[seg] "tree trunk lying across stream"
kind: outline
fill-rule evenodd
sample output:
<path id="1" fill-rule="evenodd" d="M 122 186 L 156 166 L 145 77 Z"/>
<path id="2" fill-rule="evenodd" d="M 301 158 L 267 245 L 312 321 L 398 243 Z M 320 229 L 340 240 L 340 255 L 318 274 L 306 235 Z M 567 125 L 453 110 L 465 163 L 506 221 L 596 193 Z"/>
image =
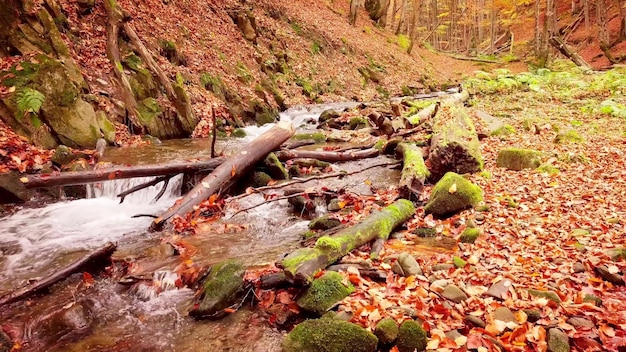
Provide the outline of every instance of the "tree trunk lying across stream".
<path id="1" fill-rule="evenodd" d="M 107 168 L 85 171 L 71 171 L 58 173 L 29 175 L 25 176 L 20 179 L 26 188 L 49 187 L 67 185 L 71 185 L 86 184 L 103 181 L 139 177 L 154 176 L 173 175 L 181 173 L 189 173 L 203 171 L 212 171 L 227 159 L 223 157 L 218 157 L 213 159 L 189 162 L 178 162 L 166 164 L 141 165 L 133 166 L 122 166 Z"/>
<path id="2" fill-rule="evenodd" d="M 387 237 L 398 226 L 413 216 L 415 209 L 411 201 L 401 199 L 381 210 L 370 215 L 358 224 L 342 230 L 331 236 L 324 236 L 318 239 L 314 248 L 301 248 L 286 256 L 278 265 L 283 268 L 287 278 L 298 284 L 306 285 L 311 282 L 315 274 L 353 250 L 380 237 Z"/>
<path id="3" fill-rule="evenodd" d="M 261 160 L 265 158 L 268 154 L 277 148 L 294 134 L 295 130 L 291 122 L 279 122 L 279 123 L 245 146 L 240 150 L 217 167 L 212 173 L 207 176 L 180 200 L 178 201 L 164 213 L 153 221 L 149 230 L 156 231 L 161 229 L 166 222 L 175 215 L 183 215 L 191 211 L 197 205 L 214 194 L 224 192 L 231 186 L 241 177 L 245 175 Z"/>

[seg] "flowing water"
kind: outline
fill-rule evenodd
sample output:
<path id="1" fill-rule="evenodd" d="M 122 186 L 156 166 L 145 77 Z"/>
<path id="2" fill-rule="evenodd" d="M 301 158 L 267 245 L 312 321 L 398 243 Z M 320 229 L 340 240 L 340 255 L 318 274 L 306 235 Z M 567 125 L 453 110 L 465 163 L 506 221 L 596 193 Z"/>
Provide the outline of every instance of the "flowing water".
<path id="1" fill-rule="evenodd" d="M 136 179 L 108 181 L 90 186 L 89 193 L 92 198 L 59 202 L 39 208 L 22 209 L 0 220 L 0 295 L 22 286 L 30 280 L 46 276 L 110 241 L 119 244 L 115 257 L 132 261 L 160 286 L 159 295 L 153 285 L 135 285 L 131 290 L 110 280 L 97 280 L 93 287 L 80 289 L 81 279 L 67 280 L 54 289 L 54 295 L 45 295 L 28 303 L 17 303 L 0 312 L 0 321 L 4 321 L 3 329 L 18 331 L 25 343 L 21 351 L 276 351 L 284 334 L 268 327 L 253 310 L 246 309 L 216 322 L 192 320 L 186 314 L 193 296 L 191 289 L 176 289 L 172 283 L 178 278 L 172 271 L 181 260 L 167 252 L 160 243 L 163 233 L 150 233 L 146 230 L 152 219 L 147 217 L 132 218 L 137 214 L 157 214 L 172 204 L 180 194 L 181 176 L 171 180 L 166 193 L 158 202 L 152 201 L 162 185 L 157 185 L 130 195 L 121 205 L 115 195 L 149 179 Z M 199 251 L 193 260 L 200 265 L 209 265 L 228 258 L 238 258 L 248 265 L 263 265 L 298 247 L 301 233 L 306 229 L 307 221 L 290 213 L 288 204 L 284 201 L 268 203 L 230 218 L 239 209 L 265 202 L 261 196 L 251 195 L 230 205 L 224 220 L 185 240 Z M 159 146 L 107 150 L 106 159 L 116 164 L 135 164 L 210 158 L 210 141 L 204 140 L 165 141 Z M 382 185 L 393 183 L 398 178 L 397 171 L 376 168 L 372 173 L 359 174 L 334 181 L 325 181 L 325 186 L 348 187 L 368 193 L 367 179 Z M 352 107 L 354 103 L 294 108 L 281 114 L 281 119 L 292 121 L 296 127 L 307 129 L 324 109 Z M 219 141 L 217 150 L 229 154 L 270 127 L 248 127 L 248 137 L 243 140 Z M 341 164 L 342 169 L 349 171 L 361 169 L 368 160 Z M 223 231 L 234 223 L 233 230 Z"/>

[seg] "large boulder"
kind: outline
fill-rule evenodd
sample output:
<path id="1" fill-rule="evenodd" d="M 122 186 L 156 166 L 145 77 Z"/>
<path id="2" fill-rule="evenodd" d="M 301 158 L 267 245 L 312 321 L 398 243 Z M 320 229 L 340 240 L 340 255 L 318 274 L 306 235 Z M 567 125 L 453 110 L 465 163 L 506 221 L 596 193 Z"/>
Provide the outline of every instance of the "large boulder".
<path id="1" fill-rule="evenodd" d="M 438 217 L 443 217 L 452 215 L 460 211 L 473 207 L 483 200 L 482 190 L 476 185 L 471 182 L 460 175 L 448 171 L 434 187 L 431 193 L 430 199 L 425 208 L 425 213 L 431 213 Z"/>
<path id="2" fill-rule="evenodd" d="M 344 283 L 343 276 L 337 272 L 329 271 L 320 277 L 314 280 L 301 297 L 297 300 L 297 304 L 304 309 L 315 313 L 321 315 L 337 303 L 355 291 L 351 283 L 347 282 Z"/>
<path id="3" fill-rule="evenodd" d="M 397 346 L 399 352 L 406 352 L 423 351 L 426 349 L 427 341 L 427 335 L 424 329 L 416 321 L 408 320 L 403 322 L 400 326 L 396 342 Z"/>
<path id="4" fill-rule="evenodd" d="M 20 175 L 18 172 L 10 172 L 6 173 L 0 173 L 0 204 L 22 203 L 29 200 L 33 195 L 31 191 L 27 190 L 20 180 L 19 181 Z"/>
<path id="5" fill-rule="evenodd" d="M 370 332 L 355 324 L 341 320 L 332 318 L 321 318 L 323 319 L 308 320 L 298 325 L 288 334 L 283 342 L 283 352 L 325 352 L 329 351 L 338 352 L 375 352 L 378 341 L 376 336 Z"/>
<path id="6" fill-rule="evenodd" d="M 224 310 L 234 304 L 239 298 L 244 288 L 244 281 L 245 267 L 239 262 L 233 260 L 229 260 L 214 265 L 204 283 L 200 297 L 192 309 L 189 314 L 197 318 L 217 318 L 221 317 L 225 314 Z"/>
<path id="7" fill-rule="evenodd" d="M 505 148 L 500 151 L 497 158 L 497 166 L 517 171 L 528 168 L 535 169 L 540 166 L 542 153 L 536 150 L 515 148 Z"/>

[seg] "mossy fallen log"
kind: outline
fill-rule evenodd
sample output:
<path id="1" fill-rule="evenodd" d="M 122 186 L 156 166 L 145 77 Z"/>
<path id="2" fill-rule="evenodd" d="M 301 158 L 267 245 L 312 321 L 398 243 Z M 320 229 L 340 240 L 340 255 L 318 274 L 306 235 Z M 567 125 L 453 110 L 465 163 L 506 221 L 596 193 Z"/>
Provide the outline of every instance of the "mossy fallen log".
<path id="1" fill-rule="evenodd" d="M 422 191 L 426 179 L 430 176 L 430 172 L 424 162 L 422 150 L 414 144 L 406 143 L 400 143 L 396 149 L 396 153 L 403 159 L 403 167 L 399 184 L 401 197 L 411 200 L 417 199 Z"/>
<path id="2" fill-rule="evenodd" d="M 431 141 L 431 146 L 429 156 L 430 170 L 434 178 L 438 179 L 449 171 L 461 174 L 467 173 L 471 173 L 482 170 L 483 166 L 483 160 L 480 151 L 480 146 L 477 134 L 474 126 L 466 111 L 461 104 L 457 104 L 449 105 L 443 104 L 433 121 L 433 135 Z"/>
<path id="3" fill-rule="evenodd" d="M 379 211 L 372 214 L 366 218 L 360 223 L 342 230 L 333 235 L 320 237 L 313 248 L 300 248 L 287 256 L 277 265 L 283 268 L 287 277 L 295 283 L 305 285 L 309 284 L 312 280 L 314 275 L 339 259 L 351 251 L 375 239 L 382 237 L 386 238 L 394 229 L 412 216 L 415 211 L 414 205 L 406 199 L 401 199 Z"/>
<path id="4" fill-rule="evenodd" d="M 342 162 L 377 157 L 380 153 L 378 150 L 371 148 L 370 149 L 360 150 L 353 150 L 340 152 L 326 151 L 296 150 L 282 150 L 275 153 L 279 160 L 283 161 L 300 158 L 305 158 L 316 159 L 320 161 L 333 162 Z"/>

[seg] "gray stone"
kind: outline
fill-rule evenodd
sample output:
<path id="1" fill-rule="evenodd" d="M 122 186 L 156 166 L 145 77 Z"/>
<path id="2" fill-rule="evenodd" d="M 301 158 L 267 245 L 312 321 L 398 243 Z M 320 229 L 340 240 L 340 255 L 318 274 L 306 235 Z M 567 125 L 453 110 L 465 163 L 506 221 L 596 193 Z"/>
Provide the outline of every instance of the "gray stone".
<path id="1" fill-rule="evenodd" d="M 431 270 L 434 271 L 446 271 L 455 267 L 453 264 L 445 263 L 442 264 L 436 264 L 432 266 Z"/>
<path id="2" fill-rule="evenodd" d="M 503 307 L 499 307 L 493 312 L 493 317 L 495 320 L 499 320 L 505 322 L 513 322 L 517 323 L 517 320 L 514 314 L 509 308 L 505 307 L 501 306 Z"/>
<path id="3" fill-rule="evenodd" d="M 445 336 L 450 339 L 453 340 L 454 340 L 464 335 L 458 332 L 458 330 L 451 330 L 446 332 L 445 331 Z"/>
<path id="4" fill-rule="evenodd" d="M 574 264 L 572 269 L 573 273 L 578 273 L 585 272 L 586 270 L 585 265 L 580 262 L 578 262 Z"/>
<path id="5" fill-rule="evenodd" d="M 502 300 L 509 296 L 509 289 L 512 288 L 512 281 L 508 279 L 503 279 L 492 285 L 485 293 L 486 295 Z"/>
<path id="6" fill-rule="evenodd" d="M 552 328 L 548 330 L 547 339 L 548 347 L 548 351 L 553 352 L 569 352 L 570 350 L 569 339 L 567 334 L 556 328 Z"/>
<path id="7" fill-rule="evenodd" d="M 461 290 L 461 289 L 454 285 L 448 285 L 446 287 L 441 294 L 444 298 L 448 299 L 456 303 L 459 303 L 463 301 L 468 299 L 468 297 L 466 293 Z"/>
<path id="8" fill-rule="evenodd" d="M 392 270 L 396 273 L 403 276 L 407 277 L 413 275 L 422 275 L 422 270 L 414 257 L 408 253 L 403 252 L 399 255 L 397 260 L 392 266 Z"/>
<path id="9" fill-rule="evenodd" d="M 483 328 L 487 327 L 486 326 L 486 323 L 481 319 L 475 316 L 471 315 L 466 315 L 465 317 L 465 321 L 470 324 L 471 324 L 476 327 Z"/>
<path id="10" fill-rule="evenodd" d="M 432 282 L 430 287 L 432 291 L 433 290 L 439 292 L 443 291 L 449 284 L 448 280 L 444 279 L 440 279 L 433 282 Z"/>
<path id="11" fill-rule="evenodd" d="M 561 303 L 561 300 L 557 293 L 556 293 L 552 291 L 541 291 L 533 289 L 529 289 L 528 291 L 530 295 L 534 296 L 535 297 L 545 298 L 552 301 L 556 303 Z"/>
<path id="12" fill-rule="evenodd" d="M 619 273 L 611 273 L 608 268 L 608 267 L 604 265 L 600 265 L 600 266 L 595 267 L 595 270 L 598 275 L 604 280 L 612 283 L 616 285 L 622 286 L 626 284 L 625 283 L 623 279 Z"/>
<path id="13" fill-rule="evenodd" d="M 575 327 L 581 327 L 592 328 L 595 326 L 593 322 L 585 318 L 579 317 L 569 317 L 571 318 L 567 319 L 567 323 Z"/>

